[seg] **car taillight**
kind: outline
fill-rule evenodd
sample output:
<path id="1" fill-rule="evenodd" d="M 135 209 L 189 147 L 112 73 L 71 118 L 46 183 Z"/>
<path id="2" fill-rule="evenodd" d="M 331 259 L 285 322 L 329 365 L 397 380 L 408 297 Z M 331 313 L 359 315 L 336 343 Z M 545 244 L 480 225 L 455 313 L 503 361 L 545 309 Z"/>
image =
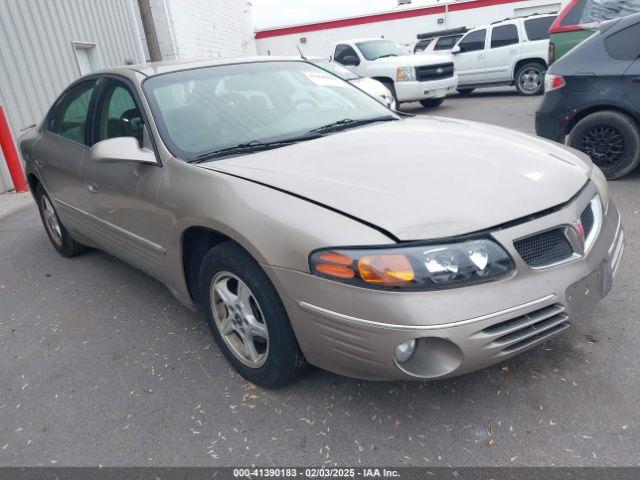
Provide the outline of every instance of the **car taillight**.
<path id="1" fill-rule="evenodd" d="M 547 73 L 545 77 L 545 92 L 549 92 L 563 87 L 566 85 L 565 79 L 559 75 L 555 75 Z"/>

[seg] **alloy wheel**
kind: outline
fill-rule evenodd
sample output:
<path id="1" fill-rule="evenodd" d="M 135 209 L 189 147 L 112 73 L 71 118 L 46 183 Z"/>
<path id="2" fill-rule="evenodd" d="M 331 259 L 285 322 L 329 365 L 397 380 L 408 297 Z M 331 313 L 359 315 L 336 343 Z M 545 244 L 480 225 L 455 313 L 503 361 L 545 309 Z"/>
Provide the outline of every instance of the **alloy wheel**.
<path id="1" fill-rule="evenodd" d="M 252 368 L 259 368 L 265 364 L 269 351 L 269 338 L 267 326 L 260 306 L 256 298 L 250 289 L 239 277 L 229 272 L 219 272 L 214 277 L 211 283 L 211 305 L 215 325 L 225 343 L 236 358 L 244 364 Z"/>
<path id="2" fill-rule="evenodd" d="M 540 87 L 542 80 L 542 75 L 540 71 L 534 68 L 528 68 L 523 71 L 519 77 L 518 81 L 520 86 L 522 90 L 528 93 L 533 93 L 537 91 Z"/>
<path id="3" fill-rule="evenodd" d="M 46 195 L 42 196 L 41 204 L 45 228 L 56 245 L 62 245 L 62 228 L 56 213 L 49 199 Z"/>
<path id="4" fill-rule="evenodd" d="M 621 133 L 614 127 L 607 125 L 600 125 L 589 130 L 584 136 L 580 145 L 580 149 L 588 155 L 598 167 L 605 169 L 611 169 L 624 153 L 624 139 Z"/>

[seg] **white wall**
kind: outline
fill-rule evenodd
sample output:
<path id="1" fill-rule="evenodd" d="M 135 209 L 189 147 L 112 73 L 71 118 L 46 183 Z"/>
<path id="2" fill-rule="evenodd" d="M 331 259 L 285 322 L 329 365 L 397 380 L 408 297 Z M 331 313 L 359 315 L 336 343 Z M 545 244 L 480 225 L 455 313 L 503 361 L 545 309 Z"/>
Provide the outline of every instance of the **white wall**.
<path id="1" fill-rule="evenodd" d="M 0 0 L 0 100 L 3 104 L 15 140 L 27 127 L 40 122 L 53 101 L 67 85 L 80 76 L 80 69 L 75 53 L 73 42 L 95 43 L 96 55 L 104 68 L 122 65 L 129 61 L 140 62 L 144 59 L 141 41 L 135 24 L 132 0 Z M 4 158 L 0 152 L 0 192 L 13 188 L 6 170 Z"/>
<path id="2" fill-rule="evenodd" d="M 331 53 L 331 47 L 336 42 L 348 39 L 384 36 L 399 43 L 408 44 L 417 40 L 417 34 L 457 27 L 464 27 L 471 28 L 515 16 L 517 10 L 528 9 L 525 11 L 557 11 L 560 4 L 565 5 L 569 0 L 525 0 L 484 7 L 421 16 L 352 26 L 258 39 L 256 41 L 259 54 L 284 55 L 298 55 L 297 46 L 307 55 L 316 55 L 328 57 Z M 306 38 L 306 44 L 301 43 L 301 38 Z M 443 23 L 437 23 L 440 18 Z M 465 2 L 453 2 L 459 4 Z"/>
<path id="3" fill-rule="evenodd" d="M 256 50 L 249 2 L 245 0 L 152 0 L 151 6 L 163 60 L 182 58 L 233 57 L 256 54 Z"/>

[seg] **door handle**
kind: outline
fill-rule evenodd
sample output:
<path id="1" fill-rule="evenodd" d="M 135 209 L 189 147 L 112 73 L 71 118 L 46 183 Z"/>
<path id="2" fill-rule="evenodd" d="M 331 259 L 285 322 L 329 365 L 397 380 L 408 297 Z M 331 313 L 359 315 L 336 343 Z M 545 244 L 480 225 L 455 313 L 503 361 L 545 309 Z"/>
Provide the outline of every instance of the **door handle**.
<path id="1" fill-rule="evenodd" d="M 98 186 L 94 184 L 88 184 L 87 187 L 90 192 L 94 194 L 98 193 Z"/>

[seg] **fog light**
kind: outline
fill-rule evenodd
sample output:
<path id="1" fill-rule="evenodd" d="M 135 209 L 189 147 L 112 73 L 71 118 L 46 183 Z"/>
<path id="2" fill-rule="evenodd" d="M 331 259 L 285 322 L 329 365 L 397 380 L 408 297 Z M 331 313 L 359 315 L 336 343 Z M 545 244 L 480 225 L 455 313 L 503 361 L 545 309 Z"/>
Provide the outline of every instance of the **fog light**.
<path id="1" fill-rule="evenodd" d="M 416 345 L 416 340 L 412 339 L 404 342 L 400 344 L 396 347 L 394 355 L 397 362 L 400 363 L 404 363 L 408 361 L 411 357 L 415 351 Z"/>

